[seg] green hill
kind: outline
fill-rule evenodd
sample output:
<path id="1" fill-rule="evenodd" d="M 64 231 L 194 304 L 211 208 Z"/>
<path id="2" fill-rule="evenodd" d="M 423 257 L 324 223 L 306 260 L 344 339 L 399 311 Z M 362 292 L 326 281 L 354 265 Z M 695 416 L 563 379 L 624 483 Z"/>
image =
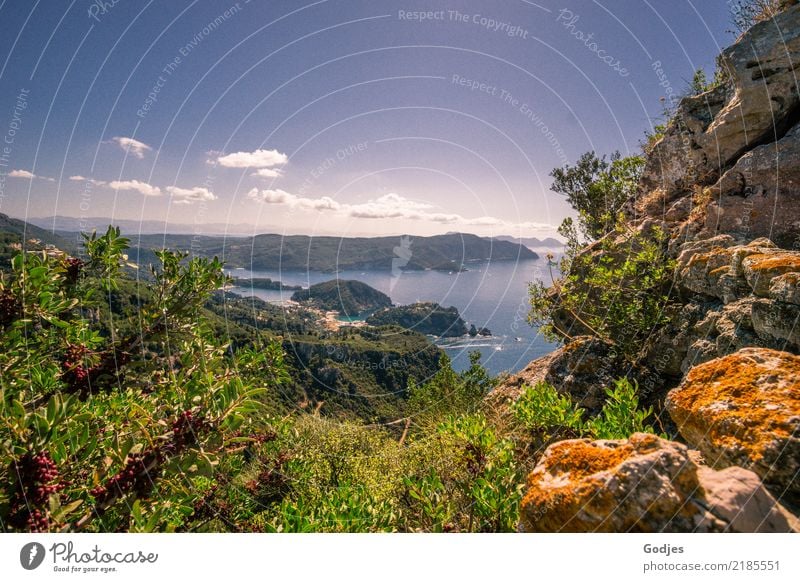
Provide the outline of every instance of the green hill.
<path id="1" fill-rule="evenodd" d="M 381 310 L 367 318 L 367 324 L 375 326 L 394 325 L 420 333 L 434 335 L 442 337 L 459 337 L 468 333 L 468 328 L 455 307 L 443 307 L 436 303 L 418 303 L 410 305 L 388 308 Z"/>
<path id="2" fill-rule="evenodd" d="M 0 269 L 7 269 L 10 265 L 10 260 L 18 251 L 15 245 L 19 245 L 28 250 L 34 250 L 45 249 L 49 245 L 67 252 L 74 252 L 76 245 L 76 239 L 71 240 L 63 238 L 48 231 L 21 220 L 12 218 L 7 215 L 0 213 Z"/>
<path id="3" fill-rule="evenodd" d="M 292 295 L 292 300 L 300 302 L 308 303 L 320 309 L 336 311 L 346 316 L 357 316 L 361 313 L 391 306 L 391 299 L 383 293 L 362 282 L 353 280 L 333 280 L 313 285 L 309 289 L 297 291 Z"/>

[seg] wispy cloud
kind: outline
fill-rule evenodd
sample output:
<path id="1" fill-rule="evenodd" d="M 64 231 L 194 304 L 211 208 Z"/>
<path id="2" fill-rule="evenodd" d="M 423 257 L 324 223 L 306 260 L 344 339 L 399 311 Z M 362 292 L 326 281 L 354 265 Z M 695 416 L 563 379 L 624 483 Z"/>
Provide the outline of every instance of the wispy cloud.
<path id="1" fill-rule="evenodd" d="M 87 183 L 87 182 L 97 186 L 101 186 L 106 184 L 106 181 L 97 180 L 90 178 L 85 177 L 81 175 L 74 175 L 67 178 L 71 181 L 82 182 Z"/>
<path id="2" fill-rule="evenodd" d="M 284 166 L 288 163 L 288 156 L 276 150 L 259 149 L 251 152 L 238 152 L 225 155 L 214 154 L 214 159 L 208 159 L 209 163 L 215 163 L 223 167 L 232 168 L 252 168 L 256 169 L 273 168 Z"/>
<path id="3" fill-rule="evenodd" d="M 251 199 L 266 204 L 282 205 L 294 209 L 333 212 L 346 217 L 365 219 L 400 219 L 425 221 L 451 225 L 486 227 L 495 227 L 505 229 L 544 230 L 553 230 L 552 225 L 534 222 L 515 223 L 498 218 L 489 216 L 470 218 L 454 213 L 436 212 L 434 206 L 428 203 L 409 199 L 393 192 L 359 204 L 340 203 L 327 196 L 317 199 L 301 197 L 279 189 L 268 189 L 260 190 L 253 188 L 246 196 Z"/>
<path id="4" fill-rule="evenodd" d="M 9 172 L 8 176 L 13 178 L 32 179 L 39 179 L 54 182 L 55 180 L 51 178 L 38 175 L 26 170 L 16 169 Z"/>
<path id="5" fill-rule="evenodd" d="M 203 187 L 196 187 L 188 189 L 170 186 L 166 188 L 166 192 L 172 196 L 173 203 L 178 204 L 192 204 L 197 202 L 210 201 L 216 200 L 218 198 L 211 191 Z"/>
<path id="6" fill-rule="evenodd" d="M 149 145 L 135 139 L 128 137 L 113 137 L 112 141 L 125 151 L 130 154 L 139 159 L 143 159 L 146 152 L 153 150 Z"/>
<path id="7" fill-rule="evenodd" d="M 250 175 L 254 177 L 265 178 L 277 178 L 282 176 L 283 174 L 282 170 L 278 169 L 266 168 L 262 168 L 254 172 Z"/>
<path id="8" fill-rule="evenodd" d="M 116 190 L 131 191 L 135 191 L 145 196 L 152 197 L 160 196 L 161 192 L 160 188 L 151 185 L 147 183 L 136 180 L 130 180 L 128 181 L 113 181 L 108 184 L 109 187 Z"/>

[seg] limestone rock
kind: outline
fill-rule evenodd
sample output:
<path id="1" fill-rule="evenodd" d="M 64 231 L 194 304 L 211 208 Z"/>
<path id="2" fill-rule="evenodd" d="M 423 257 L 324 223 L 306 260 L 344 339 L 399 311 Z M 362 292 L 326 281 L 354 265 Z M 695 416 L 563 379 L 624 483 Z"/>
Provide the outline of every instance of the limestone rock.
<path id="1" fill-rule="evenodd" d="M 770 282 L 769 297 L 773 300 L 796 305 L 800 305 L 800 273 L 795 272 L 793 273 L 787 273 L 773 278 Z"/>
<path id="2" fill-rule="evenodd" d="M 626 440 L 569 440 L 550 445 L 528 478 L 528 486 L 521 508 L 520 530 L 526 532 L 742 532 L 796 532 L 797 522 L 762 485 L 757 475 L 740 467 L 717 471 L 699 466 L 685 445 L 665 440 L 650 434 L 635 434 Z"/>
<path id="3" fill-rule="evenodd" d="M 710 189 L 711 199 L 705 207 L 705 230 L 710 233 L 722 232 L 747 237 L 768 236 L 787 249 L 796 241 L 800 219 L 800 124 L 776 143 L 770 143 L 756 147 L 738 159 L 733 167 L 726 171 L 716 184 Z"/>
<path id="4" fill-rule="evenodd" d="M 795 350 L 800 347 L 800 306 L 792 304 L 763 300 L 753 302 L 752 309 L 752 318 L 754 331 L 761 338 L 783 349 L 790 350 Z"/>
<path id="5" fill-rule="evenodd" d="M 800 274 L 800 252 L 790 252 L 772 251 L 774 252 L 753 254 L 743 259 L 742 267 L 746 281 L 752 289 L 754 294 L 761 297 L 768 297 L 772 280 L 787 273 L 793 273 Z"/>
<path id="6" fill-rule="evenodd" d="M 727 234 L 703 241 L 703 245 L 696 242 L 685 244 L 677 259 L 678 284 L 683 290 L 721 299 L 726 303 L 733 302 L 753 294 L 762 297 L 771 297 L 770 291 L 773 279 L 788 273 L 800 273 L 800 253 L 778 248 L 768 239 L 757 239 L 745 245 L 735 245 Z M 786 292 L 787 298 L 792 295 Z"/>
<path id="7" fill-rule="evenodd" d="M 800 479 L 796 479 L 800 466 L 800 357 L 784 352 L 761 348 L 745 348 L 734 354 L 693 367 L 682 383 L 667 395 L 666 406 L 682 437 L 692 446 L 700 450 L 708 464 L 718 468 L 738 465 L 756 472 L 777 496 L 796 506 L 800 500 Z"/>
<path id="8" fill-rule="evenodd" d="M 667 201 L 689 192 L 696 185 L 711 185 L 719 179 L 724 170 L 746 152 L 763 143 L 772 142 L 786 134 L 793 123 L 800 99 L 796 90 L 795 66 L 800 60 L 800 6 L 794 6 L 769 21 L 756 24 L 720 55 L 721 67 L 729 74 L 731 84 L 697 96 L 683 99 L 663 138 L 654 146 L 648 158 L 642 182 L 644 191 L 663 190 Z"/>

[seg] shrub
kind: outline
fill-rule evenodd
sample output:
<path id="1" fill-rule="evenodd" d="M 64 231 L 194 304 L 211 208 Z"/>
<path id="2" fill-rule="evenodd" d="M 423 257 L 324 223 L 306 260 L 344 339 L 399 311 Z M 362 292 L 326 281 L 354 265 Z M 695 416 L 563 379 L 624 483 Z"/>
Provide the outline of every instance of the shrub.
<path id="1" fill-rule="evenodd" d="M 192 514 L 194 504 L 211 482 L 216 467 L 237 444 L 264 429 L 261 396 L 281 382 L 281 355 L 275 348 L 232 355 L 209 334 L 198 311 L 208 294 L 224 282 L 219 260 L 195 259 L 166 251 L 159 253 L 161 268 L 154 270 L 155 299 L 138 313 L 136 334 L 125 334 L 113 317 L 100 322 L 102 300 L 119 287 L 128 241 L 111 227 L 104 235 L 86 236 L 86 261 L 57 254 L 19 254 L 13 259 L 11 276 L 0 281 L 4 310 L 0 338 L 0 520 L 4 528 L 17 531 L 118 531 L 168 530 L 181 527 Z"/>
<path id="2" fill-rule="evenodd" d="M 544 382 L 526 388 L 512 407 L 515 418 L 524 428 L 539 433 L 544 431 L 550 435 L 566 431 L 574 437 L 584 436 L 599 439 L 624 439 L 637 432 L 654 433 L 653 428 L 649 424 L 649 420 L 653 413 L 652 407 L 640 410 L 636 384 L 624 378 L 615 381 L 614 386 L 605 390 L 607 398 L 600 413 L 595 417 L 584 421 L 584 412 L 568 396 L 559 394 L 554 387 Z"/>
<path id="3" fill-rule="evenodd" d="M 437 444 L 440 452 L 456 461 L 445 470 L 426 469 L 425 465 L 419 467 L 419 472 L 404 478 L 405 492 L 402 498 L 404 520 L 407 529 L 438 532 L 449 531 L 472 532 L 508 532 L 516 530 L 524 474 L 516 460 L 512 440 L 500 437 L 481 413 L 448 418 L 438 426 Z"/>
<path id="4" fill-rule="evenodd" d="M 555 388 L 545 382 L 538 382 L 537 384 L 524 390 L 518 399 L 512 404 L 512 411 L 517 421 L 527 428 L 551 434 L 562 429 L 567 429 L 579 435 L 584 432 L 583 411 L 573 403 L 569 396 L 560 394 Z"/>
<path id="5" fill-rule="evenodd" d="M 408 411 L 418 424 L 437 425 L 443 417 L 451 414 L 472 412 L 478 408 L 483 398 L 496 384 L 495 379 L 491 378 L 480 364 L 480 352 L 470 352 L 470 368 L 460 373 L 453 371 L 449 358 L 445 355 L 441 355 L 439 371 L 428 381 L 423 384 L 410 382 L 408 390 L 409 398 Z"/>
<path id="6" fill-rule="evenodd" d="M 621 226 L 617 235 L 606 237 L 590 250 L 576 242 L 574 230 L 566 233 L 571 237 L 561 263 L 562 279 L 554 280 L 551 289 L 542 281 L 533 282 L 529 288 L 530 303 L 529 322 L 539 327 L 546 336 L 555 339 L 572 336 L 574 332 L 559 323 L 559 314 L 565 314 L 568 320 L 576 322 L 579 333 L 590 333 L 617 345 L 624 356 L 631 361 L 637 361 L 648 348 L 647 342 L 654 329 L 668 320 L 670 300 L 669 292 L 675 264 L 665 253 L 666 234 L 657 226 L 646 232 L 624 232 Z"/>
<path id="7" fill-rule="evenodd" d="M 652 407 L 640 410 L 636 384 L 623 378 L 616 381 L 614 386 L 606 389 L 606 400 L 600 414 L 587 422 L 586 429 L 596 439 L 621 439 L 628 438 L 631 434 L 643 432 L 651 433 L 655 431 L 646 423 L 653 413 Z"/>

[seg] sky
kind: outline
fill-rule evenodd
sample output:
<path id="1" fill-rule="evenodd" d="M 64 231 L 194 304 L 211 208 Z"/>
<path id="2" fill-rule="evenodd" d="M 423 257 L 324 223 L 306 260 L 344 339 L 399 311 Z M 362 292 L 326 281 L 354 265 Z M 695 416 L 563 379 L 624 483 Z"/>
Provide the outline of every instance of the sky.
<path id="1" fill-rule="evenodd" d="M 549 191 L 551 169 L 573 162 L 584 152 L 637 154 L 646 130 L 659 121 L 665 102 L 684 91 L 696 68 L 712 74 L 717 53 L 732 42 L 725 0 L 552 0 L 454 1 L 314 0 L 165 2 L 122 0 L 56 2 L 5 0 L 0 11 L 0 212 L 20 218 L 54 216 L 164 221 L 185 225 L 224 224 L 237 231 L 354 236 L 469 232 L 481 235 L 549 236 L 571 211 L 562 196 Z"/>

